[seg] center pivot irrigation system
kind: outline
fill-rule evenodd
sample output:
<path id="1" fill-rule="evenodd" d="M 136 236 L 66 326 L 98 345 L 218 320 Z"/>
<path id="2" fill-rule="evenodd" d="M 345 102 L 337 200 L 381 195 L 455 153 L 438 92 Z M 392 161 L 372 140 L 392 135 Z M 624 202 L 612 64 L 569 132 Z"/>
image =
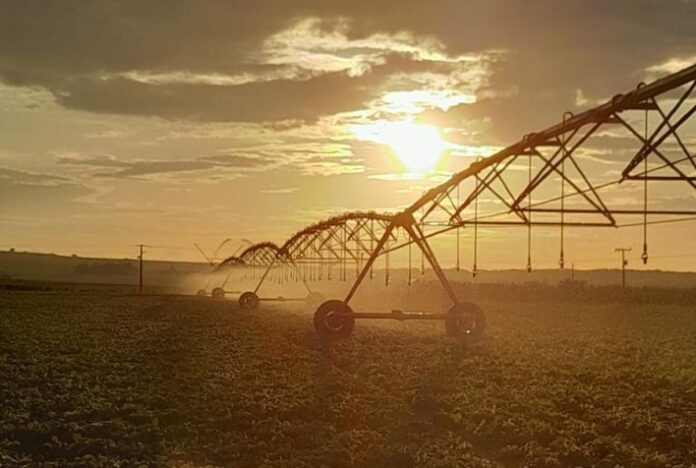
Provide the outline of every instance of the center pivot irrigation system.
<path id="1" fill-rule="evenodd" d="M 648 225 L 695 219 L 696 155 L 693 149 L 696 144 L 696 64 L 687 69 L 613 97 L 610 101 L 579 114 L 565 113 L 561 122 L 540 132 L 528 134 L 518 142 L 474 163 L 445 182 L 427 192 L 412 205 L 397 214 L 349 213 L 314 224 L 298 232 L 280 246 L 270 243 L 253 244 L 243 252 L 221 262 L 217 269 L 245 268 L 258 282 L 256 288 L 240 295 L 241 308 L 256 309 L 262 300 L 290 300 L 285 298 L 265 299 L 259 297 L 259 290 L 267 279 L 303 281 L 309 293 L 308 302 L 320 300 L 320 296 L 311 291 L 308 281 L 336 278 L 346 280 L 349 272 L 355 271 L 354 283 L 342 300 L 329 300 L 317 305 L 314 317 L 315 330 L 326 337 L 337 338 L 350 336 L 356 319 L 443 320 L 448 334 L 457 338 L 481 336 L 485 327 L 485 315 L 479 307 L 458 297 L 433 251 L 430 239 L 448 233 L 457 235 L 457 268 L 460 255 L 460 229 L 472 229 L 473 275 L 477 273 L 479 226 L 526 228 L 527 270 L 532 271 L 532 232 L 535 227 L 558 230 L 560 269 L 565 267 L 565 229 L 579 227 L 642 227 L 643 245 L 641 260 L 648 263 Z M 445 313 L 354 312 L 349 304 L 366 277 L 371 277 L 377 257 L 385 256 L 388 267 L 390 253 L 407 247 L 409 263 L 409 285 L 411 281 L 411 248 L 418 248 L 453 304 Z M 675 181 L 687 191 L 682 197 L 675 196 Z M 217 294 L 224 294 L 224 283 Z"/>

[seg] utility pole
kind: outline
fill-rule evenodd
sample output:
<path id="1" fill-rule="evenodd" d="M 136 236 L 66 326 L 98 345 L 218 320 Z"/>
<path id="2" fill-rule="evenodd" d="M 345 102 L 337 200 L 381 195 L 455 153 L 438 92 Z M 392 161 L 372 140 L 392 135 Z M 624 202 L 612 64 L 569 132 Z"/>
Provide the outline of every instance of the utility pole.
<path id="1" fill-rule="evenodd" d="M 625 272 L 628 262 L 625 257 L 626 253 L 631 251 L 633 249 L 629 248 L 616 248 L 615 251 L 616 252 L 621 254 L 622 276 L 622 288 L 625 289 L 626 285 L 626 279 Z"/>
<path id="2" fill-rule="evenodd" d="M 143 249 L 144 245 L 142 244 L 138 244 L 137 247 L 139 247 L 139 258 L 138 256 L 139 262 L 139 293 L 142 294 L 143 290 Z"/>

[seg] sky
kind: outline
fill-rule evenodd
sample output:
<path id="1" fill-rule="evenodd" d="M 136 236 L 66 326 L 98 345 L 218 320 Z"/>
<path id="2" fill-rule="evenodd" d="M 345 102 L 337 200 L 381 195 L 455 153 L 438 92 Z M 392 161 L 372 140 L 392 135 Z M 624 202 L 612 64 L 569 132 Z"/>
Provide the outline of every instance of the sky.
<path id="1" fill-rule="evenodd" d="M 577 112 L 634 87 L 637 83 L 696 63 L 696 2 L 683 0 L 544 1 L 458 0 L 381 0 L 137 1 L 95 0 L 53 2 L 0 0 L 0 248 L 92 256 L 134 257 L 136 243 L 151 244 L 150 257 L 192 260 L 202 259 L 192 244 L 197 243 L 210 253 L 226 237 L 231 251 L 243 240 L 281 242 L 306 224 L 350 210 L 398 211 L 453 173 L 534 131 L 558 122 L 565 111 Z M 569 249 L 580 267 L 616 266 L 615 246 L 632 245 L 636 259 L 642 241 L 637 230 L 569 234 Z M 696 247 L 692 246 L 694 223 L 654 228 L 654 268 L 696 270 Z M 519 256 L 519 236 L 497 231 L 481 241 L 489 268 L 525 267 Z M 548 242 L 541 241 L 538 265 L 552 267 L 557 260 Z M 448 260 L 453 247 L 442 242 L 438 247 Z"/>

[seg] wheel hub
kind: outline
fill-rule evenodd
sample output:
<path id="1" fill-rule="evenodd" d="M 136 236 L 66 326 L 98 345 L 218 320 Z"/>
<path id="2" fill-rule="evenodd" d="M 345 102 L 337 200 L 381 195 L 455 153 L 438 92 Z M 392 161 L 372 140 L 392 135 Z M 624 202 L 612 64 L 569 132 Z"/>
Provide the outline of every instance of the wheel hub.
<path id="1" fill-rule="evenodd" d="M 335 331 L 339 331 L 344 325 L 343 314 L 338 311 L 329 311 L 324 318 L 324 323 L 329 330 Z"/>

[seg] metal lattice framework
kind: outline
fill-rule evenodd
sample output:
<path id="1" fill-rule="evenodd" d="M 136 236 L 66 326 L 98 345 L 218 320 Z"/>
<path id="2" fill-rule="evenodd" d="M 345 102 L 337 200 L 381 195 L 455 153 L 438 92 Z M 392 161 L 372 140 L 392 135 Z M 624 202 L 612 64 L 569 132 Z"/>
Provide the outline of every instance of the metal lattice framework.
<path id="1" fill-rule="evenodd" d="M 519 141 L 453 175 L 449 180 L 430 190 L 409 207 L 396 215 L 378 215 L 374 213 L 348 213 L 308 227 L 293 236 L 281 247 L 265 256 L 267 273 L 276 265 L 340 265 L 345 273 L 347 263 L 356 268 L 357 277 L 343 301 L 330 301 L 317 310 L 317 318 L 332 316 L 341 325 L 332 332 L 328 322 L 314 323 L 321 332 L 338 335 L 351 328 L 354 318 L 386 318 L 385 314 L 354 313 L 348 305 L 378 257 L 405 247 L 417 246 L 454 304 L 448 314 L 428 317 L 449 320 L 448 329 L 473 331 L 475 322 L 483 320 L 480 312 L 460 300 L 448 280 L 429 243 L 429 238 L 466 227 L 473 228 L 474 257 L 473 274 L 477 271 L 478 226 L 522 227 L 527 229 L 527 270 L 532 270 L 532 231 L 535 226 L 552 227 L 559 229 L 559 267 L 564 268 L 564 236 L 565 228 L 643 226 L 643 262 L 648 262 L 648 224 L 696 216 L 692 189 L 696 189 L 696 142 L 685 137 L 687 126 L 696 124 L 696 64 L 682 71 L 614 97 L 606 103 L 576 115 L 565 113 L 561 122 L 542 131 L 528 134 Z M 665 193 L 665 183 L 682 185 L 690 194 L 679 203 Z"/>
<path id="2" fill-rule="evenodd" d="M 215 269 L 219 270 L 235 266 L 245 266 L 260 267 L 267 266 L 274 262 L 279 250 L 278 246 L 271 242 L 264 242 L 255 244 L 248 247 L 238 255 L 231 256 L 223 260 Z"/>
<path id="3" fill-rule="evenodd" d="M 345 281 L 349 269 L 355 268 L 359 270 L 374 250 L 376 244 L 380 239 L 392 221 L 392 216 L 371 212 L 353 212 L 334 217 L 309 226 L 298 232 L 285 242 L 281 249 L 285 257 L 304 267 L 310 279 L 319 279 L 324 276 L 325 270 L 327 279 L 332 279 L 332 267 L 337 269 L 339 278 Z M 391 235 L 391 241 L 396 242 L 396 235 Z"/>
<path id="4" fill-rule="evenodd" d="M 696 156 L 680 132 L 693 118 L 695 111 L 696 65 L 648 85 L 641 84 L 631 92 L 614 96 L 609 102 L 577 115 L 566 113 L 561 123 L 540 132 L 526 135 L 523 139 L 487 158 L 478 161 L 428 192 L 408 208 L 394 218 L 394 227 L 401 227 L 410 234 L 408 242 L 417 244 L 454 302 L 459 302 L 428 243 L 428 238 L 469 225 L 476 231 L 478 225 L 523 226 L 528 229 L 528 269 L 531 270 L 531 231 L 533 226 L 557 226 L 560 234 L 560 267 L 564 265 L 563 236 L 565 227 L 621 227 L 632 223 L 621 224 L 618 219 L 629 216 L 640 216 L 646 228 L 642 258 L 647 263 L 647 228 L 649 216 L 693 217 L 696 213 L 690 206 L 675 208 L 671 199 L 651 203 L 648 183 L 677 182 L 691 189 L 696 189 Z M 637 184 L 643 195 L 638 203 L 633 199 L 628 203 L 610 203 L 606 192 L 632 183 Z M 619 173 L 593 170 L 592 166 L 609 161 L 615 163 L 623 159 L 625 164 Z M 383 243 L 377 246 L 367 265 L 379 254 L 389 250 Z M 364 276 L 362 274 L 346 298 L 347 303 Z M 611 143 L 621 140 L 622 150 L 614 150 Z"/>
<path id="5" fill-rule="evenodd" d="M 392 216 L 370 212 L 350 212 L 308 226 L 294 234 L 280 247 L 268 241 L 252 245 L 239 255 L 229 257 L 219 264 L 217 269 L 246 268 L 252 278 L 256 277 L 256 271 L 260 267 L 265 271 L 260 277 L 255 293 L 259 290 L 269 275 L 273 275 L 279 282 L 292 280 L 304 282 L 335 279 L 346 281 L 351 271 L 358 273 L 392 222 Z M 396 232 L 392 232 L 386 243 L 398 243 L 399 239 Z"/>
<path id="6" fill-rule="evenodd" d="M 313 224 L 299 231 L 292 236 L 280 247 L 270 242 L 264 242 L 251 245 L 240 254 L 228 257 L 217 266 L 218 270 L 239 266 L 267 266 L 313 265 L 339 266 L 341 271 L 340 276 L 346 276 L 343 272 L 346 268 L 360 266 L 373 251 L 376 243 L 392 220 L 392 216 L 368 212 L 351 212 Z M 398 240 L 392 235 L 394 243 Z M 315 273 L 310 268 L 308 272 Z"/>

